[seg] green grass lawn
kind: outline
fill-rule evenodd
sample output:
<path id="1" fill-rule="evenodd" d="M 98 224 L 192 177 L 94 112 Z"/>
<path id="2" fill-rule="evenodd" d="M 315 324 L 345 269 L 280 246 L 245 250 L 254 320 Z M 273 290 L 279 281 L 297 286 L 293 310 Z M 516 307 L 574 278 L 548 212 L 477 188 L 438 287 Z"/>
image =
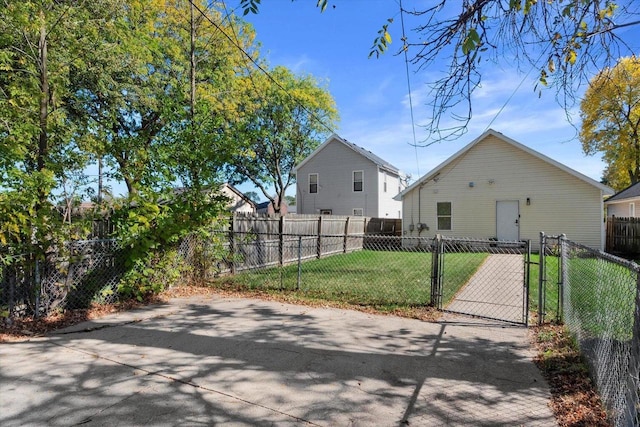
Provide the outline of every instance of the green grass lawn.
<path id="1" fill-rule="evenodd" d="M 286 292 L 302 299 L 321 300 L 374 307 L 386 311 L 401 307 L 419 307 L 431 304 L 431 252 L 380 251 L 362 250 L 344 254 L 338 254 L 320 259 L 310 259 L 301 263 L 299 276 L 298 264 L 240 272 L 233 276 L 224 276 L 216 279 L 210 284 L 220 287 L 271 292 Z M 574 320 L 583 323 L 583 327 L 595 334 L 612 333 L 622 338 L 627 336 L 633 323 L 633 301 L 635 289 L 635 279 L 625 268 L 603 260 L 579 258 L 570 258 L 569 263 L 569 287 L 565 294 L 574 309 L 572 313 Z M 488 253 L 446 253 L 444 262 L 443 305 L 447 305 L 487 258 Z M 558 257 L 546 256 L 546 280 L 544 294 L 545 322 L 555 321 L 560 313 L 559 304 L 558 272 L 560 261 Z M 534 254 L 531 258 L 529 297 L 529 308 L 532 313 L 537 312 L 539 303 L 539 256 Z"/>
<path id="2" fill-rule="evenodd" d="M 431 253 L 423 252 L 408 252 L 363 250 L 345 254 L 339 254 L 320 259 L 308 260 L 301 264 L 300 281 L 298 282 L 298 264 L 243 272 L 238 274 L 217 279 L 213 284 L 219 286 L 235 286 L 247 289 L 294 292 L 308 298 L 336 301 L 352 304 L 391 308 L 406 306 L 422 306 L 430 304 L 431 262 Z M 447 280 L 445 291 L 445 304 L 464 285 L 486 257 L 486 254 L 462 254 L 447 254 L 447 259 L 452 261 L 445 263 L 445 276 Z"/>
<path id="3" fill-rule="evenodd" d="M 631 340 L 633 326 L 636 289 L 636 274 L 625 267 L 603 259 L 573 257 L 568 260 L 568 283 L 565 290 L 565 298 L 572 308 L 572 313 L 565 313 L 565 321 L 579 324 L 583 333 L 595 337 L 605 337 L 621 341 Z"/>
<path id="4" fill-rule="evenodd" d="M 596 337 L 605 336 L 621 340 L 629 339 L 632 333 L 636 275 L 625 267 L 603 259 L 572 257 L 567 260 L 568 282 L 564 286 L 565 306 L 569 306 L 570 312 L 563 313 L 563 321 L 571 323 L 574 328 L 579 327 L 583 333 Z M 560 311 L 559 300 L 558 272 L 560 267 L 560 258 L 551 256 L 546 257 L 545 321 L 555 321 Z M 532 264 L 530 272 L 530 310 L 538 311 L 539 265 Z M 532 262 L 539 263 L 539 255 L 532 255 Z"/>

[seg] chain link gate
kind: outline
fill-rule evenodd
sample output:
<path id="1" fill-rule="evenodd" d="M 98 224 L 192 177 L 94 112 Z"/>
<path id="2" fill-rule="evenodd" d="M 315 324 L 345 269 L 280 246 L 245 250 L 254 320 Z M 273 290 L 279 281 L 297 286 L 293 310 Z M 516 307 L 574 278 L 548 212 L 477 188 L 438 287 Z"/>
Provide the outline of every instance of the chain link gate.
<path id="1" fill-rule="evenodd" d="M 528 326 L 528 297 L 530 261 L 531 250 L 529 241 L 510 242 L 476 239 L 461 239 L 436 236 L 433 246 L 432 261 L 432 288 L 431 302 L 439 310 Z"/>

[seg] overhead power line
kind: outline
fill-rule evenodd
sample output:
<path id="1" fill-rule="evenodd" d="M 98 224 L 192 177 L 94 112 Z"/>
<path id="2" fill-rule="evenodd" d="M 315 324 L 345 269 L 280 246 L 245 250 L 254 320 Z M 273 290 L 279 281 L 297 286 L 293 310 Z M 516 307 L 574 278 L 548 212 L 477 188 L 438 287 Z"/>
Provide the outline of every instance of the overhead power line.
<path id="1" fill-rule="evenodd" d="M 402 34 L 403 50 L 405 62 L 405 67 L 409 101 L 410 111 L 410 115 L 412 128 L 413 138 L 413 144 L 415 152 L 417 171 L 419 176 L 421 175 L 420 172 L 419 160 L 414 117 L 411 85 L 410 81 L 409 64 L 408 56 L 407 49 L 408 51 L 408 46 L 406 42 L 406 35 L 404 21 L 404 11 L 402 5 L 402 0 L 400 0 L 399 3 L 400 11 L 400 15 Z"/>

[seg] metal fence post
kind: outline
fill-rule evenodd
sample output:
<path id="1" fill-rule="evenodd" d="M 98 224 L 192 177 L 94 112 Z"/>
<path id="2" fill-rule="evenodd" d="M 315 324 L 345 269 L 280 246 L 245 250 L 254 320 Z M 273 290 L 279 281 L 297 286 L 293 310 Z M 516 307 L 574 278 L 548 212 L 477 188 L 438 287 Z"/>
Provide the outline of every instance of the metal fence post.
<path id="1" fill-rule="evenodd" d="M 541 231 L 540 234 L 540 244 L 539 267 L 538 299 L 538 325 L 542 325 L 544 321 L 545 309 L 545 292 L 546 288 L 545 284 L 546 280 L 546 264 L 545 260 L 546 248 L 546 238 L 545 233 Z"/>
<path id="2" fill-rule="evenodd" d="M 233 228 L 229 230 L 229 240 L 230 244 L 229 249 L 229 257 L 230 271 L 232 275 L 236 275 L 235 251 L 236 253 L 235 242 L 235 232 Z"/>
<path id="3" fill-rule="evenodd" d="M 560 252 L 559 269 L 558 297 L 557 321 L 560 323 L 563 319 L 565 285 L 567 282 L 568 272 L 566 263 L 567 255 L 567 249 L 566 234 L 561 234 L 559 237 Z"/>
<path id="4" fill-rule="evenodd" d="M 529 289 L 531 262 L 531 242 L 528 238 L 525 242 L 526 242 L 526 252 L 524 284 L 524 290 L 523 315 L 524 319 L 525 327 L 529 327 Z"/>
<path id="5" fill-rule="evenodd" d="M 636 271 L 636 290 L 634 314 L 634 321 L 632 338 L 630 352 L 630 356 L 627 379 L 627 394 L 626 398 L 627 402 L 626 406 L 627 410 L 626 419 L 626 425 L 634 425 L 636 426 L 640 424 L 640 272 Z"/>
<path id="6" fill-rule="evenodd" d="M 302 249 L 301 244 L 302 240 L 302 236 L 298 236 L 298 255 L 297 282 L 297 290 L 300 290 L 301 284 L 301 267 Z"/>
<path id="7" fill-rule="evenodd" d="M 35 308 L 34 317 L 39 318 L 40 306 L 41 280 L 39 267 L 39 261 L 36 257 L 35 262 L 34 280 L 35 284 Z"/>
<path id="8" fill-rule="evenodd" d="M 440 266 L 441 246 L 441 235 L 437 234 L 434 239 L 433 244 L 432 256 L 431 287 L 431 305 L 441 310 L 442 302 L 441 294 L 440 290 L 441 286 L 439 266 Z"/>

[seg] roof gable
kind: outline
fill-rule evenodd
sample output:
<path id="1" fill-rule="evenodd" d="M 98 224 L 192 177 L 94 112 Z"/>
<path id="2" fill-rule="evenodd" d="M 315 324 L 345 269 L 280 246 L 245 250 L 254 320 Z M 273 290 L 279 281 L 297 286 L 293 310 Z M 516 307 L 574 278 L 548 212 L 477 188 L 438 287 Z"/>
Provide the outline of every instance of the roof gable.
<path id="1" fill-rule="evenodd" d="M 629 199 L 636 198 L 640 197 L 640 182 L 633 184 L 626 188 L 615 194 L 611 197 L 606 200 L 605 203 L 624 200 Z"/>
<path id="2" fill-rule="evenodd" d="M 336 134 L 333 134 L 307 157 L 295 167 L 296 171 L 307 163 L 311 159 L 331 143 L 340 143 L 353 151 L 367 159 L 386 171 L 399 175 L 399 169 L 387 162 L 383 159 L 362 147 L 356 145 L 342 138 Z"/>
<path id="3" fill-rule="evenodd" d="M 449 165 L 453 163 L 474 147 L 479 145 L 489 137 L 492 136 L 510 145 L 571 175 L 576 178 L 585 182 L 599 189 L 605 194 L 613 194 L 613 189 L 590 178 L 583 174 L 572 169 L 567 166 L 556 161 L 492 129 L 489 129 L 477 138 L 457 152 L 435 168 L 423 176 L 399 194 L 395 199 L 400 201 L 404 195 L 410 192 L 417 187 L 433 178 Z"/>

